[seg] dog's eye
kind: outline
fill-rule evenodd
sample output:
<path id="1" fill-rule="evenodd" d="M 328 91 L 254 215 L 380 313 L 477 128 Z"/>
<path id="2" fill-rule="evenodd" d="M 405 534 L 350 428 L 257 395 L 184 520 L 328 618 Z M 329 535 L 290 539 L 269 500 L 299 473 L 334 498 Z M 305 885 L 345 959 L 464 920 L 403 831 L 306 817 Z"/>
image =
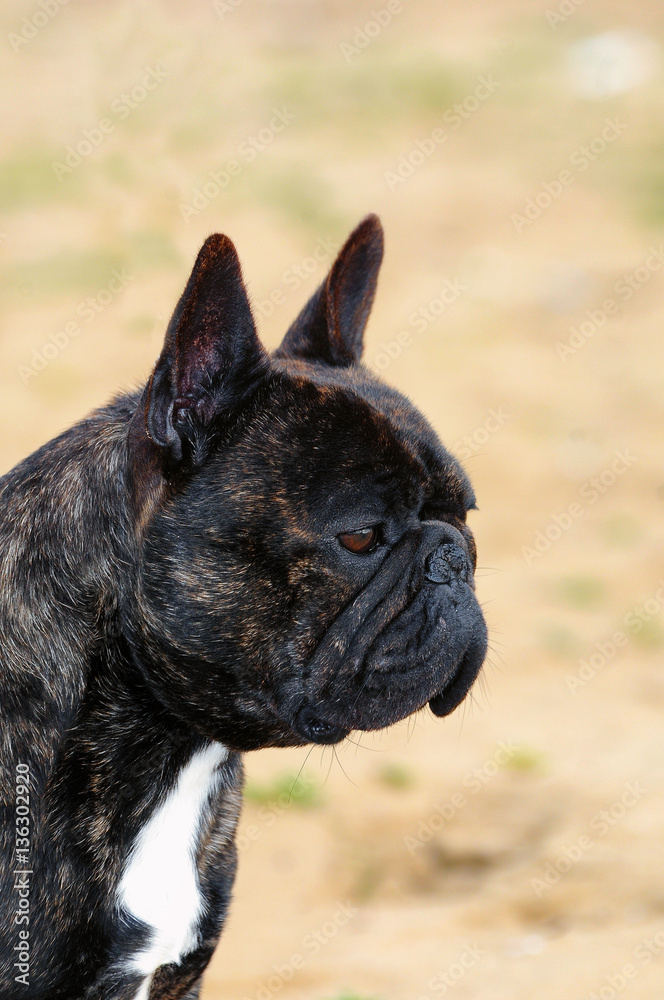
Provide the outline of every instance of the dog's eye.
<path id="1" fill-rule="evenodd" d="M 378 527 L 374 526 L 358 530 L 353 532 L 343 533 L 338 535 L 339 542 L 347 550 L 355 554 L 366 554 L 374 551 L 377 547 L 379 543 L 379 531 Z"/>

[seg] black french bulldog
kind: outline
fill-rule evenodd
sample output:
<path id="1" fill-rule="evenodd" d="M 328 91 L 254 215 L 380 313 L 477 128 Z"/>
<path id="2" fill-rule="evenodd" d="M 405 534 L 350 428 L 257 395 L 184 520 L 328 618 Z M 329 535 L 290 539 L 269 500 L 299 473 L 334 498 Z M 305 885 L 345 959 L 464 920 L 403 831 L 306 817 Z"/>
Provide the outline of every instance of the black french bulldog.
<path id="1" fill-rule="evenodd" d="M 235 867 L 234 833 L 240 804 L 241 752 L 262 747 L 337 743 L 352 730 L 379 730 L 428 705 L 437 716 L 448 715 L 466 696 L 484 661 L 488 633 L 474 591 L 475 546 L 465 515 L 476 503 L 468 478 L 417 410 L 360 364 L 363 334 L 373 299 L 384 246 L 380 222 L 371 215 L 348 238 L 329 274 L 270 358 L 258 341 L 236 251 L 226 236 L 206 240 L 167 330 L 164 348 L 144 390 L 118 398 L 45 446 L 0 480 L 0 690 L 2 717 L 1 824 L 3 937 L 0 949 L 3 1000 L 164 1000 L 196 997 L 226 916 Z"/>

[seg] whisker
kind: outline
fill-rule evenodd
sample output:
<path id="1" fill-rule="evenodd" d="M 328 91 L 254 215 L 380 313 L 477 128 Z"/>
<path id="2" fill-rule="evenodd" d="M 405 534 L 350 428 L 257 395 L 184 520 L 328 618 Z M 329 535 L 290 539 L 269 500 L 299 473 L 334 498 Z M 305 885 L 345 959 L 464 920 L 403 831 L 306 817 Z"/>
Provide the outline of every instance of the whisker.
<path id="1" fill-rule="evenodd" d="M 294 789 L 296 786 L 299 780 L 303 770 L 314 748 L 314 744 L 309 749 L 301 766 L 295 778 L 289 794 L 288 802 L 290 803 Z"/>
<path id="2" fill-rule="evenodd" d="M 334 760 L 334 755 L 330 753 L 330 761 L 329 765 L 325 779 L 323 783 L 324 787 L 326 785 L 329 779 L 331 772 L 332 767 Z M 321 763 L 323 758 L 329 747 L 323 747 L 322 750 Z"/>
<path id="3" fill-rule="evenodd" d="M 341 746 L 343 746 L 347 743 L 351 744 L 358 748 L 368 752 L 382 753 L 386 750 L 378 748 L 365 746 L 361 742 L 350 739 L 350 737 L 346 737 L 346 739 Z"/>
<path id="4" fill-rule="evenodd" d="M 350 777 L 347 773 L 342 764 L 338 754 L 336 746 L 332 747 L 334 757 L 339 765 L 344 775 L 347 779 L 353 786 L 357 788 L 358 786 Z"/>

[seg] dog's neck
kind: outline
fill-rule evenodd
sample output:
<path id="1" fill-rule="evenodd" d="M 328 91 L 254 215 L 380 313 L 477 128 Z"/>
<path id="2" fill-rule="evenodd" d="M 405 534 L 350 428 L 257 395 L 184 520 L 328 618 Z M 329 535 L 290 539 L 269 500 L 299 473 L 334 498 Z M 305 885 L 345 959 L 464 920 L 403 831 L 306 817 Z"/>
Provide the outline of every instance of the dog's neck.
<path id="1" fill-rule="evenodd" d="M 72 726 L 78 723 L 96 674 L 104 671 L 119 703 L 130 689 L 145 707 L 152 704 L 147 693 L 134 690 L 142 684 L 122 652 L 120 613 L 123 595 L 131 593 L 137 558 L 135 499 L 128 439 L 139 396 L 131 395 L 120 397 L 44 446 L 0 480 L 0 655 L 3 701 L 21 705 L 11 753 L 3 756 L 10 766 L 17 748 L 29 759 L 36 780 L 41 786 L 47 779 L 59 741 Z"/>

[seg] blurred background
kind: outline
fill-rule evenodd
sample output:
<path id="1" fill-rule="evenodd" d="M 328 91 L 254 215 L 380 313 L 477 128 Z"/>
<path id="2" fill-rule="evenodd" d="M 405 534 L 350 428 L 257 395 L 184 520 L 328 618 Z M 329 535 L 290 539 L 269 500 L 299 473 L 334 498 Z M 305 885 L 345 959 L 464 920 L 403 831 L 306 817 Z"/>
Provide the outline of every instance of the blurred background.
<path id="1" fill-rule="evenodd" d="M 3 471 L 118 390 L 146 379 L 200 243 L 213 230 L 228 233 L 238 247 L 262 337 L 271 348 L 324 276 L 346 234 L 369 210 L 380 213 L 386 232 L 386 257 L 368 337 L 365 361 L 419 404 L 472 476 L 481 508 L 471 516 L 479 547 L 478 589 L 491 627 L 491 656 L 472 698 L 446 721 L 425 713 L 382 734 L 354 736 L 339 749 L 264 752 L 247 757 L 247 800 L 240 837 L 240 870 L 229 923 L 205 982 L 204 1000 L 420 1000 L 447 995 L 485 1000 L 661 998 L 664 965 L 663 738 L 664 559 L 662 437 L 664 282 L 664 9 L 658 4 L 581 0 L 418 1 L 192 0 L 178 2 L 11 1 L 0 11 L 4 102 L 0 172 L 0 464 Z"/>

